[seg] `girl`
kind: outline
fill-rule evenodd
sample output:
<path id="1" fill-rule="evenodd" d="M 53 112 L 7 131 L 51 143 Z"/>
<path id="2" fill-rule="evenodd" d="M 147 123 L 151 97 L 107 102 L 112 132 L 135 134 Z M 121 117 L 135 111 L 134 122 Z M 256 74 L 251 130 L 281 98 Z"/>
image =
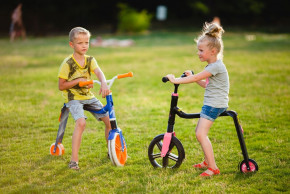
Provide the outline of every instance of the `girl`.
<path id="1" fill-rule="evenodd" d="M 196 137 L 200 144 L 204 153 L 205 159 L 203 162 L 192 166 L 196 168 L 206 168 L 208 169 L 199 176 L 210 176 L 220 174 L 220 172 L 215 162 L 212 145 L 207 135 L 215 119 L 223 112 L 227 109 L 229 100 L 228 96 L 229 92 L 229 79 L 227 70 L 222 60 L 223 54 L 223 50 L 222 33 L 224 32 L 223 28 L 216 23 L 205 23 L 201 34 L 196 41 L 197 42 L 198 54 L 200 61 L 208 64 L 203 71 L 195 75 L 193 75 L 191 71 L 184 71 L 187 77 L 181 78 L 176 78 L 171 74 L 167 75 L 168 79 L 175 84 L 183 84 L 195 82 L 205 89 L 204 100 L 204 104 L 201 111 L 199 120 L 196 127 Z"/>

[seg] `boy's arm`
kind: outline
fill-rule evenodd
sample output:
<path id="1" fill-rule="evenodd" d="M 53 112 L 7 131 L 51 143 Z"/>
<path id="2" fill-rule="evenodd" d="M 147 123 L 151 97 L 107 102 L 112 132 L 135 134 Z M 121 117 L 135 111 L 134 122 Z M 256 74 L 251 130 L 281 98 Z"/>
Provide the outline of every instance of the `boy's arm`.
<path id="1" fill-rule="evenodd" d="M 65 80 L 67 79 L 59 78 L 59 90 L 66 90 L 71 88 L 78 84 L 80 81 L 88 81 L 84 78 L 80 78 L 70 81 Z"/>
<path id="2" fill-rule="evenodd" d="M 108 85 L 107 85 L 105 76 L 101 69 L 99 67 L 95 69 L 94 72 L 97 77 L 101 83 L 101 87 L 99 93 L 100 95 L 101 93 L 103 98 L 104 98 L 108 95 L 109 95 L 110 92 L 108 88 Z"/>

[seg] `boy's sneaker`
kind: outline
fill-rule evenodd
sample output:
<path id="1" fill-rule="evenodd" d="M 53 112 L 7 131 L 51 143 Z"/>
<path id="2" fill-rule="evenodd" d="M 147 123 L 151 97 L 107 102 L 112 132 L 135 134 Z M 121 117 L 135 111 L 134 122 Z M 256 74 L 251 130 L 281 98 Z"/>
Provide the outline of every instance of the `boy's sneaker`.
<path id="1" fill-rule="evenodd" d="M 78 162 L 72 161 L 70 161 L 69 166 L 69 168 L 75 170 L 79 170 L 80 169 L 78 165 Z"/>

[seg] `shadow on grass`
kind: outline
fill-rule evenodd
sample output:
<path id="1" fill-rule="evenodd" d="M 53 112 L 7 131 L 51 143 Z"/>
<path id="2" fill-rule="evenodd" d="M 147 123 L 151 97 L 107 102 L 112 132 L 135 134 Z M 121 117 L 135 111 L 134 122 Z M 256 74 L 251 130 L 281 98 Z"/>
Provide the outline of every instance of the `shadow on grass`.
<path id="1" fill-rule="evenodd" d="M 18 187 L 15 191 L 15 193 L 54 192 L 60 191 L 62 192 L 70 190 L 75 187 L 79 185 L 84 185 L 91 177 L 98 176 L 109 176 L 110 170 L 110 165 L 114 167 L 109 159 L 105 156 L 101 158 L 95 163 L 91 164 L 91 160 L 84 161 L 79 171 L 70 169 L 69 170 L 67 157 L 59 156 L 45 155 L 40 159 L 34 162 L 30 168 L 28 168 L 24 174 L 19 176 L 23 183 L 21 187 Z M 98 168 L 98 171 L 95 169 Z"/>
<path id="2" fill-rule="evenodd" d="M 246 178 L 252 178 L 250 177 L 257 175 L 255 174 L 259 172 L 255 172 L 245 173 L 237 172 L 234 178 L 235 180 L 239 181 L 240 180 L 244 180 Z"/>

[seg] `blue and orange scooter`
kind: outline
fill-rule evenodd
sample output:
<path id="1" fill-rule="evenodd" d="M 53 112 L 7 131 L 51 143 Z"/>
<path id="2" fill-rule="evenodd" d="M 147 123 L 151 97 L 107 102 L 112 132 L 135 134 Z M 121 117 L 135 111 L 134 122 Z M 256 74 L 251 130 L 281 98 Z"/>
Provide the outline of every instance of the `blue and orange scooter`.
<path id="1" fill-rule="evenodd" d="M 110 131 L 108 139 L 108 148 L 110 159 L 113 164 L 117 166 L 124 166 L 126 162 L 127 158 L 127 148 L 123 134 L 121 129 L 117 126 L 117 122 L 114 109 L 114 105 L 112 95 L 112 91 L 106 98 L 107 104 L 100 110 L 91 110 L 84 107 L 84 110 L 99 114 L 103 114 L 107 112 L 109 113 L 110 122 L 112 130 Z M 61 114 L 59 118 L 59 122 L 60 122 L 56 140 L 50 147 L 50 155 L 63 155 L 65 150 L 62 142 L 69 114 L 69 110 L 65 104 L 61 110 Z M 108 88 L 110 89 L 115 80 L 127 77 L 133 77 L 133 73 L 129 71 L 129 73 L 118 75 L 114 77 L 110 80 L 107 80 Z M 81 82 L 79 84 L 81 87 L 87 85 L 95 83 L 102 84 L 97 80 L 89 80 L 91 81 Z"/>

